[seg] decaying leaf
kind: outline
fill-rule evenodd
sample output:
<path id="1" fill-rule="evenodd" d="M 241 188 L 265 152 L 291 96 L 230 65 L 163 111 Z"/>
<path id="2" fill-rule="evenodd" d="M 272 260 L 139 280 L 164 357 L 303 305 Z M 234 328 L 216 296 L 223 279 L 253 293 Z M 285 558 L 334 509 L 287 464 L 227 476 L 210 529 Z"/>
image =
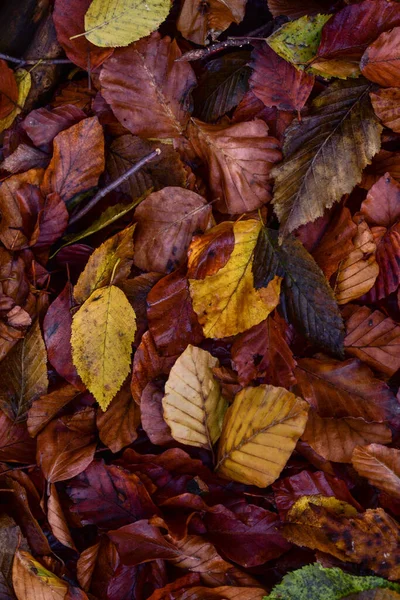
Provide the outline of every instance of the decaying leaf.
<path id="1" fill-rule="evenodd" d="M 362 78 L 332 84 L 313 101 L 310 112 L 301 121 L 295 120 L 286 131 L 283 163 L 272 171 L 272 175 L 275 179 L 275 184 L 273 201 L 275 211 L 279 218 L 283 234 L 287 234 L 303 224 L 313 221 L 323 215 L 324 211 L 342 198 L 343 194 L 351 192 L 355 184 L 360 181 L 362 171 L 380 149 L 380 138 L 381 128 L 370 103 L 369 94 L 372 85 Z"/>
<path id="2" fill-rule="evenodd" d="M 217 471 L 221 476 L 241 482 L 262 487 L 266 487 L 275 481 L 284 467 L 305 427 L 307 420 L 308 406 L 306 402 L 283 388 L 265 385 L 255 388 L 246 388 L 237 395 L 233 404 L 226 413 L 218 451 Z"/>
<path id="3" fill-rule="evenodd" d="M 384 125 L 389 128 L 398 133 L 400 133 L 400 110 L 399 106 L 400 102 L 400 89 L 395 87 L 388 87 L 390 88 L 377 90 L 370 93 L 371 100 L 375 113 Z"/>
<path id="4" fill-rule="evenodd" d="M 117 0 L 92 0 L 85 16 L 85 37 L 96 46 L 105 47 L 126 46 L 156 30 L 168 15 L 171 5 L 169 0 L 158 2 L 154 0 L 141 1 L 131 0 L 126 1 L 122 4 Z"/>
<path id="5" fill-rule="evenodd" d="M 73 319 L 71 341 L 73 361 L 83 382 L 93 394 L 103 410 L 105 410 L 120 388 L 129 373 L 132 347 L 136 328 L 136 319 L 134 311 L 124 293 L 113 284 L 94 291 L 75 314 Z"/>
<path id="6" fill-rule="evenodd" d="M 243 19 L 245 11 L 246 0 L 211 0 L 204 6 L 200 0 L 184 0 L 182 7 L 177 23 L 177 27 L 184 37 L 197 44 L 205 44 L 208 36 L 211 32 L 214 36 L 225 30 L 233 22 L 239 23 Z"/>
<path id="7" fill-rule="evenodd" d="M 227 407 L 227 403 L 222 396 L 220 387 L 212 372 L 212 368 L 218 365 L 218 360 L 214 358 L 207 352 L 193 346 L 189 345 L 173 366 L 165 387 L 165 395 L 162 401 L 164 418 L 171 430 L 172 437 L 181 443 L 205 448 L 211 450 L 221 434 L 223 420 Z"/>
<path id="8" fill-rule="evenodd" d="M 360 63 L 362 72 L 368 79 L 385 87 L 398 86 L 400 74 L 400 59 L 398 53 L 398 48 L 400 40 L 400 27 L 396 27 L 388 31 L 383 33 L 368 47 L 363 56 Z"/>
<path id="9" fill-rule="evenodd" d="M 257 290 L 254 286 L 252 269 L 253 255 L 261 225 L 257 220 L 238 221 L 234 226 L 235 244 L 231 255 L 227 263 L 214 274 L 201 279 L 190 279 L 190 293 L 192 298 L 194 310 L 197 314 L 205 336 L 215 338 L 221 338 L 236 334 L 246 330 L 264 320 L 268 315 L 278 304 L 281 278 L 277 276 L 272 278 L 265 290 Z"/>
<path id="10" fill-rule="evenodd" d="M 14 75 L 18 88 L 18 95 L 16 103 L 13 106 L 13 110 L 6 116 L 0 119 L 0 132 L 2 132 L 13 124 L 14 120 L 22 111 L 32 85 L 31 75 L 27 70 L 20 68 L 15 71 Z"/>
<path id="11" fill-rule="evenodd" d="M 359 474 L 369 480 L 370 484 L 386 492 L 396 498 L 400 498 L 400 451 L 394 448 L 390 448 L 377 444 L 371 444 L 367 446 L 358 446 L 354 449 L 352 457 L 352 464 Z"/>
<path id="12" fill-rule="evenodd" d="M 22 550 L 17 550 L 14 559 L 12 576 L 14 589 L 18 600 L 24 600 L 28 598 L 32 598 L 32 600 L 53 600 L 64 600 L 69 588 L 68 584 L 48 570 L 29 553 Z"/>

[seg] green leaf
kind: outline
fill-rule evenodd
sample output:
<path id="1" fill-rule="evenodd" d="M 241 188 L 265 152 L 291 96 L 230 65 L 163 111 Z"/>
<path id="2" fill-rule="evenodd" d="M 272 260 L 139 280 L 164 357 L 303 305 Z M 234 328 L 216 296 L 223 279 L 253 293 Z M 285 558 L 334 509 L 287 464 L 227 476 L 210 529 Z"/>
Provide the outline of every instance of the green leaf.
<path id="1" fill-rule="evenodd" d="M 280 56 L 289 62 L 297 66 L 306 66 L 315 56 L 320 43 L 322 28 L 333 15 L 325 15 L 319 14 L 315 16 L 304 16 L 294 21 L 290 21 L 281 27 L 266 40 L 269 46 Z"/>
<path id="2" fill-rule="evenodd" d="M 248 80 L 251 73 L 251 69 L 248 65 L 250 58 L 250 52 L 245 52 L 234 52 L 208 62 L 205 67 L 205 71 L 199 80 L 198 87 L 193 91 L 194 111 L 194 116 L 207 123 L 213 122 L 239 104 L 248 88 Z"/>
<path id="3" fill-rule="evenodd" d="M 285 160 L 271 172 L 275 182 L 273 202 L 275 211 L 281 223 L 282 236 L 302 225 L 315 220 L 336 202 L 341 200 L 344 194 L 351 192 L 356 184 L 361 180 L 363 170 L 380 148 L 382 127 L 374 113 L 369 96 L 372 85 L 363 78 L 355 80 L 342 81 L 333 83 L 313 101 L 310 111 L 300 122 L 296 119 L 286 131 L 283 151 Z"/>
<path id="4" fill-rule="evenodd" d="M 171 0 L 123 0 L 92 0 L 88 10 L 85 15 L 85 37 L 94 44 L 101 47 L 113 47 L 126 46 L 158 29 L 159 25 L 166 19 L 171 7 Z"/>
<path id="5" fill-rule="evenodd" d="M 292 237 L 285 238 L 281 246 L 278 241 L 278 232 L 267 228 L 261 228 L 255 249 L 253 267 L 254 284 L 256 288 L 266 287 L 273 278 L 277 275 L 284 278 L 282 284 L 282 292 L 289 318 L 310 341 L 324 349 L 339 355 L 343 354 L 344 325 L 334 295 L 323 273 L 313 258 L 299 241 Z"/>
<path id="6" fill-rule="evenodd" d="M 320 564 L 316 563 L 304 567 L 286 575 L 280 584 L 276 585 L 272 591 L 264 600 L 341 600 L 354 593 L 382 588 L 400 592 L 400 585 L 388 581 L 382 578 L 373 576 L 355 576 L 344 572 L 338 568 L 323 568 Z"/>

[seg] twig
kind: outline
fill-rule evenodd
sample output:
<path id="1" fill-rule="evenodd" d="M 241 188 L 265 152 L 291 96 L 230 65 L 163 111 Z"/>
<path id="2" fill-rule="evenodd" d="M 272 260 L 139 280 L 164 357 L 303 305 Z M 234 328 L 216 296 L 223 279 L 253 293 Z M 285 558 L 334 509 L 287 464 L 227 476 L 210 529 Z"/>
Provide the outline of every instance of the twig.
<path id="1" fill-rule="evenodd" d="M 104 188 L 98 191 L 98 193 L 89 201 L 87 205 L 70 218 L 69 225 L 73 224 L 86 214 L 105 196 L 110 192 L 118 187 L 122 183 L 148 163 L 161 154 L 161 150 L 157 147 L 155 150 L 143 158 L 130 168 L 123 174 Z"/>
<path id="2" fill-rule="evenodd" d="M 0 52 L 0 59 L 17 64 L 20 66 L 25 65 L 34 65 L 40 62 L 43 64 L 73 64 L 69 59 L 28 59 L 30 60 L 20 59 Z"/>

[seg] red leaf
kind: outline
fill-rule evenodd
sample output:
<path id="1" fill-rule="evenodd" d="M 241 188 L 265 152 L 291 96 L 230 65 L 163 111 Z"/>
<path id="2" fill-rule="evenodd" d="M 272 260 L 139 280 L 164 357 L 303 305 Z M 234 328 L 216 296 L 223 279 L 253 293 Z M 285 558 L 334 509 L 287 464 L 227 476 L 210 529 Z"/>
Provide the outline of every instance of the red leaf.
<path id="1" fill-rule="evenodd" d="M 14 72 L 9 68 L 4 60 L 0 60 L 0 119 L 7 117 L 13 110 L 17 104 L 18 98 L 18 87 L 14 76 Z"/>
<path id="2" fill-rule="evenodd" d="M 164 445 L 174 441 L 171 435 L 169 426 L 168 426 L 163 417 L 162 399 L 165 394 L 154 383 L 150 382 L 145 388 L 141 397 L 140 410 L 143 428 L 152 443 L 158 445 Z"/>
<path id="3" fill-rule="evenodd" d="M 38 147 L 47 145 L 51 143 L 58 133 L 70 127 L 80 121 L 86 118 L 86 114 L 79 108 L 73 105 L 66 104 L 53 109 L 41 108 L 31 111 L 27 116 L 21 125 L 35 145 Z"/>
<path id="4" fill-rule="evenodd" d="M 36 442 L 30 438 L 25 424 L 14 424 L 12 421 L 4 412 L 0 410 L 0 461 L 7 462 L 16 462 L 26 464 L 31 464 L 35 462 L 35 454 Z"/>

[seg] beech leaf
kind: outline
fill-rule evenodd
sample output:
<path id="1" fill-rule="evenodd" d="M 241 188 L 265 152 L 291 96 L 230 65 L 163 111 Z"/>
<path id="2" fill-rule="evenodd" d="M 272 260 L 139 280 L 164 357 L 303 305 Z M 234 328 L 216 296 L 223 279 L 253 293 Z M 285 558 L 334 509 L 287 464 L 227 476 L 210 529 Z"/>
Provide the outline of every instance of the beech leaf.
<path id="1" fill-rule="evenodd" d="M 282 471 L 306 425 L 309 406 L 305 401 L 283 388 L 265 385 L 254 388 L 245 388 L 236 396 L 233 404 L 226 413 L 218 451 L 217 473 L 225 478 L 260 487 L 266 487 L 275 481 Z"/>
<path id="2" fill-rule="evenodd" d="M 16 102 L 13 107 L 13 110 L 6 116 L 0 119 L 0 133 L 12 125 L 15 119 L 22 111 L 26 100 L 30 91 L 32 83 L 30 72 L 24 69 L 20 68 L 15 71 L 14 75 L 18 88 L 18 97 Z"/>
<path id="3" fill-rule="evenodd" d="M 17 550 L 14 557 L 12 576 L 14 589 L 16 595 L 19 600 L 26 600 L 30 598 L 33 600 L 64 600 L 69 587 L 67 583 L 48 570 L 29 553 L 23 550 Z"/>
<path id="4" fill-rule="evenodd" d="M 85 37 L 96 46 L 105 47 L 126 46 L 135 41 L 148 35 L 159 27 L 168 15 L 171 5 L 170 0 L 144 0 L 140 1 L 134 0 L 125 0 L 122 4 L 117 0 L 92 0 L 90 5 L 85 15 Z"/>
<path id="5" fill-rule="evenodd" d="M 355 185 L 361 180 L 362 171 L 380 149 L 380 135 L 382 128 L 377 119 L 370 103 L 369 94 L 372 85 L 362 79 L 333 83 L 313 101 L 310 111 L 300 122 L 296 119 L 286 130 L 284 149 L 284 162 L 272 171 L 275 182 L 273 205 L 281 224 L 282 236 L 302 225 L 317 219 L 346 193 L 350 193 Z"/>
<path id="6" fill-rule="evenodd" d="M 212 368 L 219 365 L 219 361 L 213 357 L 205 350 L 189 345 L 172 367 L 165 389 L 165 395 L 162 402 L 164 418 L 171 430 L 172 437 L 181 443 L 205 448 L 211 450 L 221 434 L 223 418 L 227 408 L 227 403 L 222 396 L 219 384 L 213 375 Z"/>
<path id="7" fill-rule="evenodd" d="M 362 72 L 368 79 L 377 83 L 384 87 L 396 87 L 399 85 L 400 71 L 400 59 L 398 51 L 400 40 L 400 27 L 396 27 L 388 31 L 383 33 L 368 47 L 363 56 L 360 63 Z"/>
<path id="8" fill-rule="evenodd" d="M 394 448 L 390 448 L 377 444 L 371 444 L 367 446 L 357 446 L 354 450 L 352 456 L 352 463 L 357 472 L 363 477 L 367 478 L 370 484 L 398 499 L 400 498 L 400 451 Z"/>
<path id="9" fill-rule="evenodd" d="M 71 341 L 73 361 L 83 382 L 93 394 L 103 410 L 105 410 L 120 388 L 130 371 L 132 346 L 136 329 L 136 320 L 135 313 L 125 295 L 119 288 L 112 285 L 94 291 L 76 313 L 73 318 Z"/>
<path id="10" fill-rule="evenodd" d="M 380 89 L 370 93 L 371 100 L 375 113 L 384 125 L 397 133 L 400 133 L 400 89 L 396 87 L 390 87 L 386 89 Z"/>

